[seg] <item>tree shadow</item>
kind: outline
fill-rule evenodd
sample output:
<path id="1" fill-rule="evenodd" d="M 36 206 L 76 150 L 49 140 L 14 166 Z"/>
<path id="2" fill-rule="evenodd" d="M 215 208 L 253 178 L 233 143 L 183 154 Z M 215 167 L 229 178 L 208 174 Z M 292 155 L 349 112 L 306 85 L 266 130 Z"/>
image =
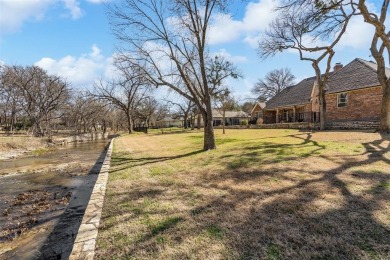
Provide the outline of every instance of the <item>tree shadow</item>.
<path id="1" fill-rule="evenodd" d="M 390 144 L 384 145 L 388 137 L 371 142 L 363 143 L 367 157 L 364 161 L 354 161 L 347 158 L 338 167 L 328 170 L 315 170 L 310 173 L 320 178 L 308 180 L 303 180 L 292 186 L 278 189 L 268 192 L 249 192 L 232 188 L 222 187 L 229 192 L 225 198 L 218 198 L 205 205 L 192 210 L 202 217 L 197 221 L 203 222 L 210 215 L 210 220 L 218 223 L 226 229 L 228 238 L 227 242 L 232 252 L 236 252 L 236 257 L 242 259 L 283 259 L 287 258 L 302 259 L 340 259 L 373 258 L 384 259 L 390 257 L 390 234 L 389 223 L 385 224 L 379 221 L 376 210 L 381 209 L 390 202 L 390 192 L 386 188 L 390 183 L 390 174 L 362 171 L 353 171 L 354 167 L 381 162 L 388 164 L 390 170 L 390 160 L 384 155 L 390 151 Z M 226 174 L 205 181 L 220 183 L 230 177 L 236 182 L 244 182 L 262 176 L 272 176 L 275 169 L 270 169 L 266 171 L 254 171 L 248 174 L 236 173 Z M 353 193 L 341 176 L 348 170 L 352 170 L 351 177 L 358 180 L 363 179 L 370 180 L 373 186 L 362 195 Z M 327 190 L 331 190 L 341 195 L 333 199 L 343 201 L 343 207 L 328 205 L 329 209 L 323 210 L 320 204 L 325 202 L 322 197 Z M 248 214 L 237 213 L 237 207 L 251 200 L 260 200 L 271 197 L 276 198 L 265 204 L 253 202 Z M 226 218 L 213 219 L 213 211 L 222 209 L 225 216 L 231 216 Z M 230 217 L 241 219 L 240 224 L 231 224 Z"/>
<path id="2" fill-rule="evenodd" d="M 255 144 L 248 147 L 245 149 L 249 152 L 245 152 L 236 157 L 231 159 L 227 164 L 227 169 L 237 169 L 254 165 L 259 163 L 266 164 L 270 164 L 283 161 L 291 161 L 296 160 L 302 158 L 306 158 L 310 156 L 314 153 L 318 153 L 322 150 L 326 149 L 326 146 L 320 144 L 312 139 L 312 133 L 306 133 L 304 134 L 300 134 L 288 135 L 288 137 L 294 138 L 302 141 L 303 142 L 288 144 L 284 143 L 264 142 L 260 144 Z M 299 151 L 302 150 L 300 153 L 293 153 L 294 149 Z M 306 135 L 306 137 L 302 137 L 301 135 Z"/>
<path id="3" fill-rule="evenodd" d="M 110 174 L 113 173 L 127 169 L 130 169 L 139 166 L 143 166 L 161 162 L 173 160 L 191 156 L 204 152 L 206 152 L 203 150 L 196 150 L 191 152 L 183 154 L 175 155 L 176 156 L 150 157 L 133 158 L 123 157 L 113 157 L 111 161 L 112 165 L 112 167 L 110 170 Z"/>

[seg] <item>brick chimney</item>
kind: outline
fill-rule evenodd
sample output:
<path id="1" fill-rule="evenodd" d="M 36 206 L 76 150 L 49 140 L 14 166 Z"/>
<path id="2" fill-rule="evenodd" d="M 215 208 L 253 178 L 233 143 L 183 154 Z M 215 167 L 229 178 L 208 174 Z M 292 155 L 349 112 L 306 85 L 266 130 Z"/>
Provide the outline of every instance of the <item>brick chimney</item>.
<path id="1" fill-rule="evenodd" d="M 333 69 L 334 73 L 335 72 L 341 69 L 342 67 L 343 69 L 343 65 L 340 63 L 336 63 Z"/>

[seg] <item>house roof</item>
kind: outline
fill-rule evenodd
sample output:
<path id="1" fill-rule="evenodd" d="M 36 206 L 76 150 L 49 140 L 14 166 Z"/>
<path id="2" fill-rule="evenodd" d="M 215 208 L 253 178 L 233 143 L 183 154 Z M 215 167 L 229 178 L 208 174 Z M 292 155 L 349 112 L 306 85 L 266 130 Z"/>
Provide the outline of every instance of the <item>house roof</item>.
<path id="1" fill-rule="evenodd" d="M 379 86 L 380 84 L 378 80 L 376 71 L 377 67 L 376 63 L 357 58 L 339 70 L 333 73 L 329 80 L 327 84 L 327 93 L 334 93 L 358 89 L 375 86 Z M 386 69 L 386 74 L 390 76 L 390 69 Z"/>
<path id="2" fill-rule="evenodd" d="M 359 58 L 357 58 L 340 69 L 335 72 L 331 72 L 327 85 L 327 93 L 334 93 L 347 91 L 369 87 L 378 86 L 380 85 L 376 75 L 377 64 L 371 61 L 367 61 Z M 279 107 L 284 107 L 298 105 L 302 105 L 310 102 L 311 95 L 313 87 L 315 81 L 315 77 L 311 77 L 303 80 L 295 85 L 285 89 L 266 103 L 266 109 L 273 109 Z M 390 69 L 386 68 L 386 75 L 390 76 Z"/>
<path id="3" fill-rule="evenodd" d="M 225 118 L 244 118 L 248 117 L 247 113 L 246 113 L 242 111 L 225 111 Z M 213 110 L 212 113 L 213 117 L 218 118 L 222 118 L 222 110 L 221 112 L 218 110 Z"/>
<path id="4" fill-rule="evenodd" d="M 266 107 L 266 103 L 264 102 L 256 102 L 255 106 L 253 107 L 250 113 L 251 115 L 257 106 L 258 106 L 262 109 L 264 109 Z"/>
<path id="5" fill-rule="evenodd" d="M 311 93 L 315 79 L 315 77 L 310 77 L 312 78 L 307 78 L 295 85 L 288 87 L 283 90 L 278 94 L 268 101 L 266 103 L 266 109 L 271 109 L 279 107 L 297 105 L 309 103 L 311 97 Z"/>

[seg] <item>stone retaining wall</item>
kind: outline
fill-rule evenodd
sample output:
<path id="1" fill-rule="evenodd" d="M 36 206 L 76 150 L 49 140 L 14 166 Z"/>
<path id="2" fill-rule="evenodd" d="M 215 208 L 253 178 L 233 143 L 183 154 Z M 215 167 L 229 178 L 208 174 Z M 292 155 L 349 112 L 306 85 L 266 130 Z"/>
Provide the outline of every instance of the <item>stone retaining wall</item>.
<path id="1" fill-rule="evenodd" d="M 300 122 L 302 123 L 287 123 L 269 124 L 249 125 L 243 126 L 241 125 L 225 126 L 225 129 L 305 129 L 310 130 L 319 129 L 319 124 L 317 123 L 304 123 Z M 213 127 L 216 129 L 222 129 L 222 126 L 216 126 L 218 127 Z"/>
<path id="2" fill-rule="evenodd" d="M 378 129 L 379 125 L 379 122 L 377 121 L 348 121 L 346 122 L 333 122 L 327 123 L 327 129 L 334 130 L 344 129 L 349 130 L 363 130 L 374 129 Z"/>
<path id="3" fill-rule="evenodd" d="M 96 241 L 102 210 L 108 177 L 108 172 L 109 172 L 111 156 L 113 147 L 114 139 L 110 143 L 108 150 L 98 177 L 93 190 L 81 224 L 69 259 L 93 259 Z"/>

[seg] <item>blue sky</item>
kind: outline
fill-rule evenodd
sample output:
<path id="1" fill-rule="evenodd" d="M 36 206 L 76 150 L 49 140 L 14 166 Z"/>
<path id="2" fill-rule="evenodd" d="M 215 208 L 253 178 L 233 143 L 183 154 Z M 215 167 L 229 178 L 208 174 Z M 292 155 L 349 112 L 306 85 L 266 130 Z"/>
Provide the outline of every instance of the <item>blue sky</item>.
<path id="1" fill-rule="evenodd" d="M 38 65 L 52 73 L 65 77 L 74 86 L 79 88 L 90 87 L 97 78 L 108 78 L 112 76 L 112 68 L 111 63 L 117 42 L 111 33 L 105 11 L 105 7 L 100 0 L 0 0 L 0 62 L 11 65 Z M 289 67 L 298 80 L 314 75 L 310 62 L 300 61 L 298 55 L 291 51 L 287 51 L 265 61 L 260 61 L 257 55 L 256 44 L 262 33 L 273 17 L 272 10 L 276 4 L 274 0 L 255 0 L 251 1 L 237 1 L 231 8 L 231 15 L 221 14 L 215 19 L 213 27 L 210 31 L 210 52 L 220 54 L 234 62 L 243 74 L 245 78 L 228 82 L 236 95 L 242 98 L 250 96 L 250 89 L 258 78 L 262 78 L 269 71 L 276 68 Z M 372 34 L 372 30 L 370 26 L 364 23 L 360 17 L 356 17 L 351 23 L 347 33 L 337 48 L 333 63 L 339 62 L 346 64 L 357 57 L 370 60 L 369 47 Z"/>

